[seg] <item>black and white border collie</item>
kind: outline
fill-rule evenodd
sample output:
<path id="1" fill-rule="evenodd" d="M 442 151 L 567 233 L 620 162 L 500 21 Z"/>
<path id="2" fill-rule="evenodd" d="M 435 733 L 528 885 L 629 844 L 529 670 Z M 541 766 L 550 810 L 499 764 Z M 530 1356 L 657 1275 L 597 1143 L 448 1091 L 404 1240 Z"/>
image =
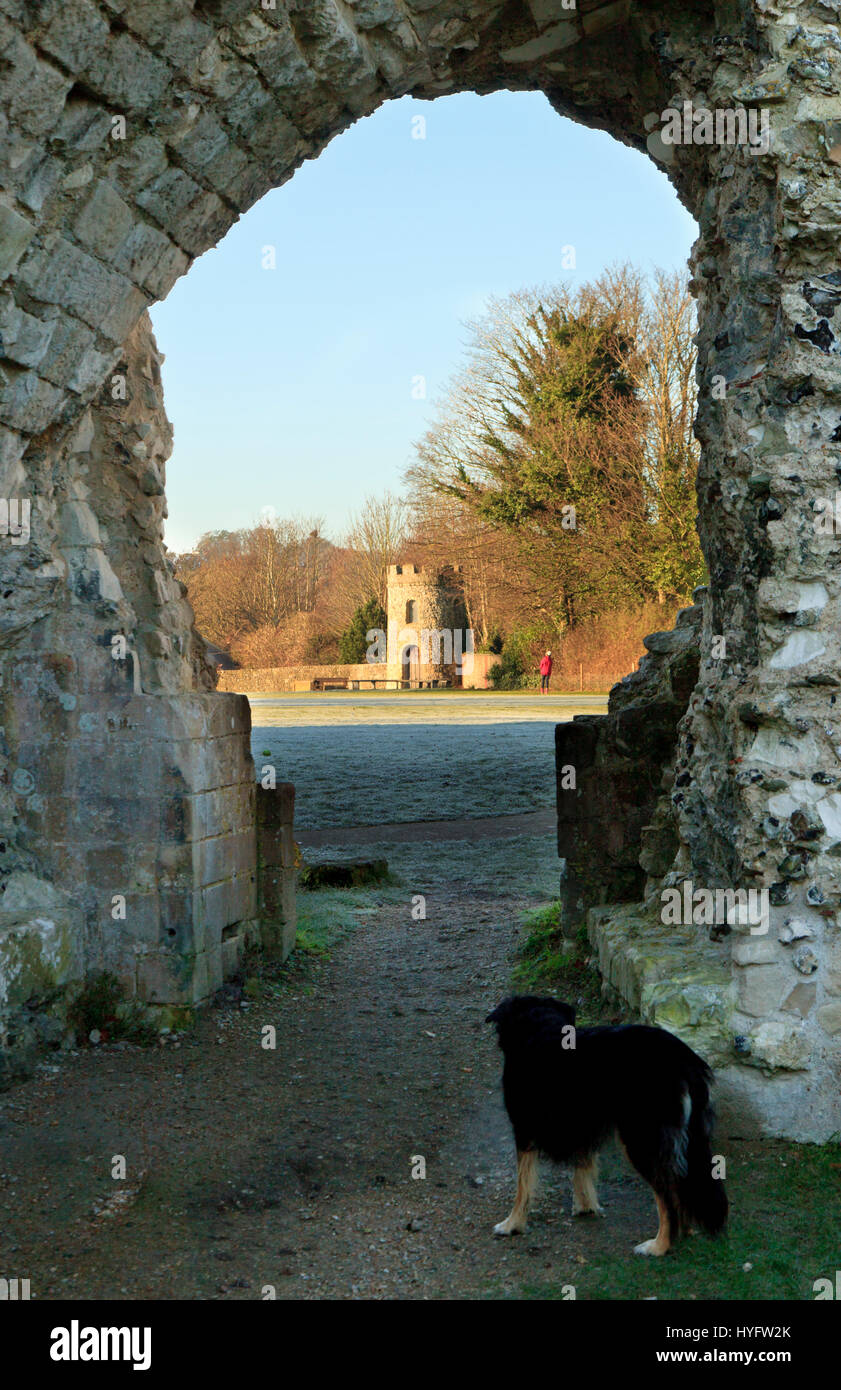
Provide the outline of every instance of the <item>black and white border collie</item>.
<path id="1" fill-rule="evenodd" d="M 517 1194 L 511 1214 L 493 1229 L 498 1236 L 523 1232 L 536 1185 L 538 1154 L 573 1167 L 573 1215 L 601 1212 L 596 1189 L 598 1151 L 614 1133 L 631 1163 L 653 1189 L 660 1219 L 656 1236 L 636 1246 L 638 1255 L 664 1256 L 674 1240 L 696 1224 L 715 1235 L 726 1225 L 728 1205 L 723 1182 L 713 1174 L 711 1139 L 714 1115 L 710 1100 L 711 1070 L 692 1049 L 665 1029 L 647 1026 L 575 1028 L 575 1009 L 548 996 L 514 996 L 503 1000 L 486 1018 L 495 1025 L 504 1056 L 503 1093 L 517 1148 Z"/>

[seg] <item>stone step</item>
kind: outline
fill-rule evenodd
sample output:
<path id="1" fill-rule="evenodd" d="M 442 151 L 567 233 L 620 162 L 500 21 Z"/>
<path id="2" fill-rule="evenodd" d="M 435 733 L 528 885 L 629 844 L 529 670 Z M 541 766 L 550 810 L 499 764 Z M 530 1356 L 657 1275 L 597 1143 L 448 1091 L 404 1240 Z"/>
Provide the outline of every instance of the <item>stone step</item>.
<path id="1" fill-rule="evenodd" d="M 714 1067 L 734 1062 L 732 1015 L 736 1004 L 729 945 L 707 942 L 693 930 L 664 926 L 655 912 L 649 912 L 642 903 L 609 905 L 591 909 L 587 915 L 587 935 L 596 952 L 600 973 L 645 1023 L 664 1027 L 681 1038 Z"/>

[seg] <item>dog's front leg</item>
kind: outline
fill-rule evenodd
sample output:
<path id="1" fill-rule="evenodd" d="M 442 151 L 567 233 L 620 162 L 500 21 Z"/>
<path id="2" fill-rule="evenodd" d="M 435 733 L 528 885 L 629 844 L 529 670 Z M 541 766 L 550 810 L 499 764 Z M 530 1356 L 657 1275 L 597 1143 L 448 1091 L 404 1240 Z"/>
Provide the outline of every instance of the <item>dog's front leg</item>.
<path id="1" fill-rule="evenodd" d="M 573 1201 L 572 1212 L 574 1216 L 586 1214 L 603 1214 L 604 1210 L 599 1203 L 596 1185 L 598 1174 L 598 1156 L 594 1154 L 575 1167 L 573 1174 Z"/>
<path id="2" fill-rule="evenodd" d="M 509 1235 L 524 1232 L 537 1180 L 537 1153 L 533 1150 L 517 1150 L 517 1182 L 515 1203 L 509 1216 L 494 1227 L 494 1234 L 498 1236 Z"/>

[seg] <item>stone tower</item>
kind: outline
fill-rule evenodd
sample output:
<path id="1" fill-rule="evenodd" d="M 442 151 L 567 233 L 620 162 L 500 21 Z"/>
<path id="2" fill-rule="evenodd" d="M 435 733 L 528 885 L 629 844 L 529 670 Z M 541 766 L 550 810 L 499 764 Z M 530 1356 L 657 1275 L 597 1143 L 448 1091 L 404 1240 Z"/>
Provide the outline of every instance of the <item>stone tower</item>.
<path id="1" fill-rule="evenodd" d="M 387 595 L 389 662 L 401 664 L 403 680 L 446 680 L 457 683 L 460 679 L 458 653 L 465 645 L 466 614 L 461 566 L 431 569 L 413 564 L 389 566 Z"/>

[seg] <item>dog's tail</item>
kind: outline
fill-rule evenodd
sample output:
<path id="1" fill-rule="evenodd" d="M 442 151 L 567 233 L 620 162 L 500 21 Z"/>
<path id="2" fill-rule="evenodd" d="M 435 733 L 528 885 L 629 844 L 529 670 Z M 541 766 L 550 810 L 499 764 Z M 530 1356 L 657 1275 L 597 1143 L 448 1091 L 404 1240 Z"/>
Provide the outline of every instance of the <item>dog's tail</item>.
<path id="1" fill-rule="evenodd" d="M 677 1184 L 677 1195 L 685 1225 L 695 1223 L 711 1235 L 719 1233 L 727 1223 L 728 1202 L 723 1181 L 718 1174 L 721 1158 L 712 1154 L 711 1139 L 715 1118 L 710 1096 L 711 1072 L 703 1064 L 688 1077 L 684 1105 L 686 1116 L 684 1133 L 680 1136 L 686 1149 L 679 1167 L 683 1170 Z"/>

